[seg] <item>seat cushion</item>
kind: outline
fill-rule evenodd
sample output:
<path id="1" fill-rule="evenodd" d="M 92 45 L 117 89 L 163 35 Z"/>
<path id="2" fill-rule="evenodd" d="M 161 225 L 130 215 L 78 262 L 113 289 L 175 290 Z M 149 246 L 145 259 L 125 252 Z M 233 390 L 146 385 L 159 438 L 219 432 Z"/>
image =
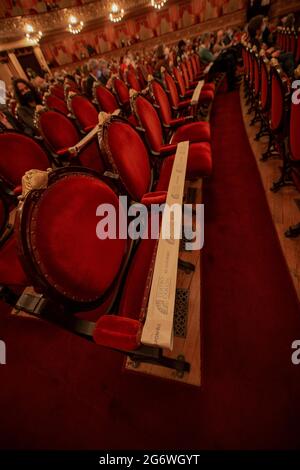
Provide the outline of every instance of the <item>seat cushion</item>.
<path id="1" fill-rule="evenodd" d="M 211 175 L 212 169 L 212 165 L 211 148 L 210 143 L 206 142 L 199 143 L 194 143 L 190 144 L 189 151 L 186 176 L 188 178 L 195 178 L 207 176 Z"/>
<path id="2" fill-rule="evenodd" d="M 189 99 L 181 101 L 178 104 L 178 108 L 180 109 L 185 108 L 191 105 L 191 100 Z"/>
<path id="3" fill-rule="evenodd" d="M 191 142 L 200 142 L 205 141 L 209 142 L 211 140 L 210 129 L 210 124 L 204 120 L 199 122 L 193 122 L 182 126 L 177 129 L 173 135 L 171 140 L 172 144 L 178 143 L 185 140 L 189 140 Z"/>
<path id="4" fill-rule="evenodd" d="M 19 261 L 17 246 L 17 243 L 14 235 L 12 235 L 4 244 L 0 249 L 0 284 L 3 285 L 8 286 L 12 288 L 17 287 L 26 287 L 29 283 L 21 265 Z"/>
<path id="5" fill-rule="evenodd" d="M 159 179 L 156 185 L 156 191 L 166 191 L 168 190 L 169 182 L 172 170 L 172 168 L 174 160 L 174 155 L 173 155 L 166 158 L 164 158 L 160 171 Z"/>
<path id="6" fill-rule="evenodd" d="M 122 299 L 120 304 L 119 315 L 129 317 L 138 320 L 140 315 L 142 306 L 147 279 L 154 251 L 157 243 L 157 239 L 148 238 L 141 240 L 131 262 L 130 268 L 126 277 L 126 281 L 123 292 Z"/>
<path id="7" fill-rule="evenodd" d="M 211 175 L 212 167 L 211 148 L 209 142 L 202 142 L 200 143 L 194 143 L 190 144 L 189 148 L 189 152 L 187 166 L 186 177 L 187 179 L 207 176 Z M 175 155 L 165 158 L 161 167 L 159 179 L 156 186 L 156 191 L 167 191 L 172 170 L 173 163 Z"/>
<path id="8" fill-rule="evenodd" d="M 198 103 L 201 104 L 207 102 L 211 102 L 214 98 L 214 92 L 211 90 L 204 90 L 202 89 L 200 94 Z"/>
<path id="9" fill-rule="evenodd" d="M 204 84 L 202 89 L 203 91 L 208 90 L 215 92 L 215 84 L 212 82 L 208 82 Z"/>

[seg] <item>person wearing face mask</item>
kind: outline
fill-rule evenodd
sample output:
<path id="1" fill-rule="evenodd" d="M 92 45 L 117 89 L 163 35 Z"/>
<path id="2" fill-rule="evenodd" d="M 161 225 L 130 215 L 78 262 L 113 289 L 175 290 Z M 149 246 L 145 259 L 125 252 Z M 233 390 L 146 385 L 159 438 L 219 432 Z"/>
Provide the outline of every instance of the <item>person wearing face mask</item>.
<path id="1" fill-rule="evenodd" d="M 35 111 L 38 111 L 41 106 L 41 99 L 39 95 L 32 84 L 22 79 L 16 79 L 13 83 L 14 94 L 18 104 L 17 112 L 18 118 L 21 123 L 24 127 L 25 133 L 32 136 L 39 134 L 34 124 L 34 117 Z"/>

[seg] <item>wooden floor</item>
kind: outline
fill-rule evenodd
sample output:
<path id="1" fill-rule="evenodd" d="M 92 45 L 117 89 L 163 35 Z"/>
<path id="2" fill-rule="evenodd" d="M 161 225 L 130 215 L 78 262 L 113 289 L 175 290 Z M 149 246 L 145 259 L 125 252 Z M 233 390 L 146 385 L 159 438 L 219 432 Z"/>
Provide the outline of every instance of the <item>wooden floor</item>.
<path id="1" fill-rule="evenodd" d="M 289 226 L 300 222 L 300 204 L 298 208 L 296 201 L 300 201 L 300 193 L 292 186 L 282 188 L 279 192 L 273 193 L 270 189 L 272 183 L 278 179 L 280 175 L 280 171 L 281 161 L 277 158 L 262 162 L 260 160 L 262 153 L 266 150 L 268 138 L 264 137 L 258 142 L 254 140 L 255 136 L 259 129 L 259 125 L 249 126 L 250 122 L 253 116 L 247 114 L 248 107 L 246 107 L 244 98 L 243 85 L 240 92 L 241 98 L 241 104 L 245 127 L 248 135 L 249 141 L 256 159 L 257 164 L 265 191 L 267 199 L 274 223 L 280 242 L 299 300 L 300 300 L 300 237 L 293 239 L 289 239 L 284 236 L 284 233 Z"/>

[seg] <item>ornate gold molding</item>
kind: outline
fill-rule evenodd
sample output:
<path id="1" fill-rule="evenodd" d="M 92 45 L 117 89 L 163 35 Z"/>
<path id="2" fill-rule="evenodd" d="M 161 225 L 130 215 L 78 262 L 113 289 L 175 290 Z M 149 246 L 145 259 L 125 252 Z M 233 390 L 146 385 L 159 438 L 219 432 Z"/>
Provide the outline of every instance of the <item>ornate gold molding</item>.
<path id="1" fill-rule="evenodd" d="M 41 30 L 45 34 L 56 31 L 66 30 L 68 23 L 69 16 L 72 15 L 76 16 L 79 20 L 83 20 L 86 24 L 99 18 L 99 22 L 107 19 L 109 10 L 111 4 L 111 0 L 103 0 L 89 3 L 80 6 L 55 10 L 50 12 L 27 16 L 22 16 L 0 19 L 0 38 L 1 42 L 8 42 L 19 37 L 24 35 L 25 24 L 30 23 L 37 31 Z M 149 0 L 126 0 L 126 7 L 125 16 L 138 8 L 141 8 L 149 5 Z"/>

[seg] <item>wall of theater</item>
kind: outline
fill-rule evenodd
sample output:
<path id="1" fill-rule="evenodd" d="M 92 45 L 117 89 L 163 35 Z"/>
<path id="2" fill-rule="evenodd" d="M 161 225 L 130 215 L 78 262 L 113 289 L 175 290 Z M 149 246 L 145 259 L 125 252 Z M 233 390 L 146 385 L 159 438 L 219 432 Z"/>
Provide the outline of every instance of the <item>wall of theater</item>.
<path id="1" fill-rule="evenodd" d="M 114 24 L 107 22 L 100 27 L 91 31 L 81 33 L 75 37 L 69 34 L 65 34 L 48 41 L 42 43 L 42 50 L 47 61 L 52 67 L 56 67 L 85 59 L 94 54 L 97 55 L 113 51 L 136 41 L 145 41 L 152 39 L 191 27 L 207 21 L 223 17 L 223 21 L 226 22 L 226 17 L 245 8 L 245 0 L 182 0 L 160 11 L 152 10 L 146 13 L 124 21 L 118 24 Z"/>

